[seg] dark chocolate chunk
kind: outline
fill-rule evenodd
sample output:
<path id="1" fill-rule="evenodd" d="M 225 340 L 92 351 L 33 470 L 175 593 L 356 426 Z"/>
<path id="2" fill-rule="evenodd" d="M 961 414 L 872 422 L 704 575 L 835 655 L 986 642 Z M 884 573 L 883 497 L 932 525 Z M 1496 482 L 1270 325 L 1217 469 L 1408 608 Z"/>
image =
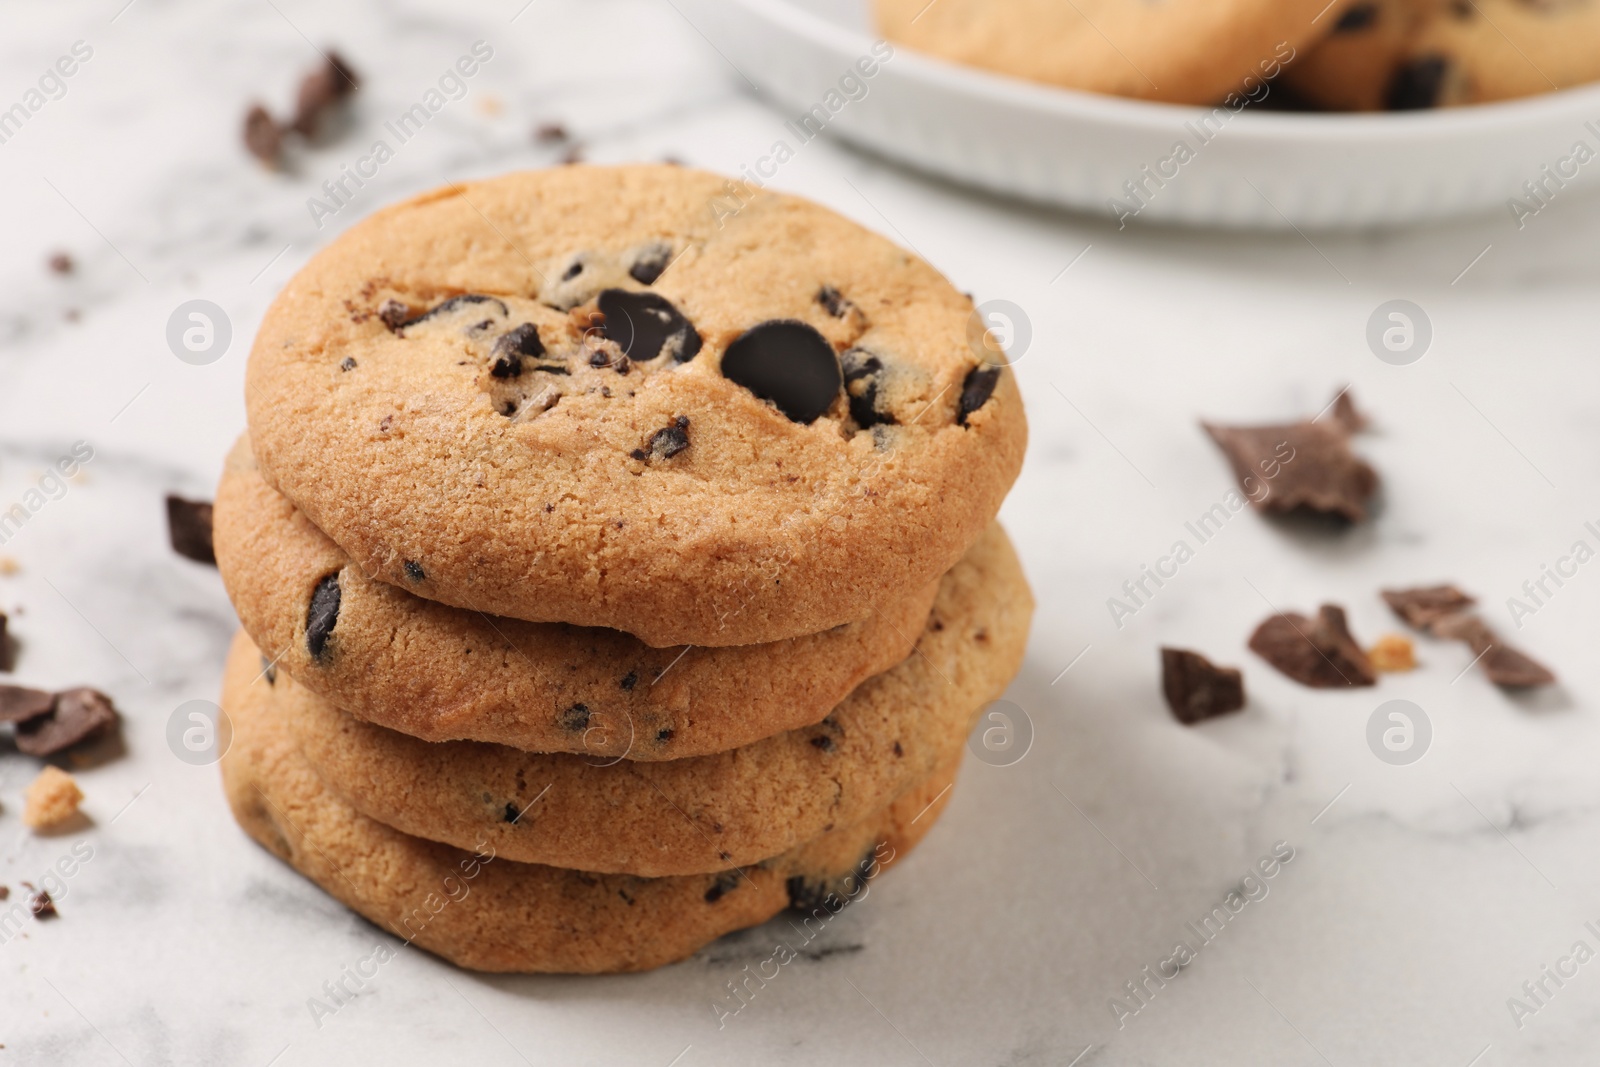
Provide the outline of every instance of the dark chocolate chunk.
<path id="1" fill-rule="evenodd" d="M 1163 691 L 1169 707 L 1179 721 L 1187 725 L 1241 709 L 1245 703 L 1242 673 L 1236 668 L 1218 667 L 1196 652 L 1165 647 L 1161 649 Z"/>
<path id="2" fill-rule="evenodd" d="M 1257 507 L 1266 512 L 1282 514 L 1298 510 L 1359 522 L 1367 518 L 1367 505 L 1379 485 L 1379 477 L 1369 465 L 1350 451 L 1348 434 L 1340 426 L 1308 421 L 1291 424 L 1242 427 L 1228 427 L 1202 423 L 1204 429 L 1224 452 L 1246 497 Z"/>
<path id="3" fill-rule="evenodd" d="M 47 757 L 81 743 L 97 739 L 118 722 L 119 716 L 110 699 L 98 691 L 87 688 L 74 688 L 56 694 L 49 712 L 17 724 L 15 728 L 15 742 L 17 749 L 27 755 Z"/>
<path id="4" fill-rule="evenodd" d="M 852 347 L 841 356 L 846 395 L 852 420 L 863 430 L 881 424 L 895 425 L 894 415 L 878 410 L 879 388 L 884 368 L 881 359 L 864 349 Z"/>
<path id="5" fill-rule="evenodd" d="M 639 674 L 635 671 L 630 671 L 620 682 L 620 688 L 625 691 L 632 691 L 637 683 Z"/>
<path id="6" fill-rule="evenodd" d="M 672 425 L 654 432 L 644 447 L 631 453 L 632 458 L 642 461 L 659 459 L 663 460 L 672 458 L 690 447 L 688 432 L 690 421 L 687 416 L 677 416 Z"/>
<path id="7" fill-rule="evenodd" d="M 560 725 L 568 731 L 577 732 L 586 730 L 590 722 L 590 711 L 584 703 L 575 703 L 563 712 L 560 719 Z"/>
<path id="8" fill-rule="evenodd" d="M 733 342 L 722 357 L 720 373 L 761 398 L 773 402 L 786 417 L 798 423 L 809 424 L 831 407 L 843 381 L 839 361 L 830 342 L 812 326 L 796 320 L 774 320 L 755 326 Z"/>
<path id="9" fill-rule="evenodd" d="M 830 315 L 836 318 L 844 318 L 854 306 L 852 302 L 842 296 L 838 289 L 828 285 L 823 285 L 816 295 L 816 299 Z"/>
<path id="10" fill-rule="evenodd" d="M 24 886 L 32 892 L 28 904 L 31 915 L 37 920 L 43 921 L 60 917 L 53 900 L 48 890 L 36 890 L 31 883 L 23 882 Z"/>
<path id="11" fill-rule="evenodd" d="M 308 138 L 314 137 L 322 120 L 329 110 L 360 87 L 358 77 L 338 53 L 330 50 L 326 55 L 323 63 L 304 78 L 299 86 L 295 117 L 290 127 Z"/>
<path id="12" fill-rule="evenodd" d="M 251 105 L 246 117 L 243 130 L 243 141 L 248 151 L 267 167 L 277 168 L 281 158 L 283 130 L 261 104 Z"/>
<path id="13" fill-rule="evenodd" d="M 505 823 L 512 824 L 516 824 L 520 817 L 520 813 L 515 804 L 508 802 L 505 806 L 502 814 L 502 818 Z"/>
<path id="14" fill-rule="evenodd" d="M 1315 688 L 1361 687 L 1376 685 L 1376 673 L 1367 655 L 1350 633 L 1343 609 L 1335 605 L 1322 605 L 1316 620 L 1294 613 L 1277 613 L 1263 622 L 1250 637 L 1249 647 L 1277 670 L 1301 684 Z"/>
<path id="15" fill-rule="evenodd" d="M 53 706 L 54 696 L 50 693 L 41 690 L 11 685 L 0 685 L 0 722 L 18 723 L 47 714 Z"/>
<path id="16" fill-rule="evenodd" d="M 998 382 L 1000 375 L 1000 368 L 979 365 L 973 368 L 965 378 L 959 400 L 957 421 L 959 425 L 966 426 L 968 418 L 989 400 Z"/>
<path id="17" fill-rule="evenodd" d="M 1375 25 L 1378 20 L 1380 12 L 1378 3 L 1358 3 L 1346 11 L 1334 25 L 1332 32 L 1338 34 L 1355 32 L 1367 29 Z"/>
<path id="18" fill-rule="evenodd" d="M 213 505 L 209 502 L 188 500 L 169 493 L 166 497 L 166 509 L 171 547 L 179 555 L 197 562 L 214 565 L 216 561 L 213 545 Z"/>
<path id="19" fill-rule="evenodd" d="M 309 604 L 306 619 L 306 639 L 308 651 L 314 660 L 322 660 L 327 644 L 337 624 L 341 604 L 342 594 L 338 572 L 323 577 L 315 588 Z"/>
<path id="20" fill-rule="evenodd" d="M 1557 678 L 1550 670 L 1527 655 L 1501 641 L 1491 628 L 1475 615 L 1457 614 L 1437 619 L 1431 631 L 1440 637 L 1464 641 L 1470 646 L 1489 679 L 1496 685 L 1513 688 L 1527 688 L 1554 684 Z"/>
<path id="21" fill-rule="evenodd" d="M 390 330 L 397 330 L 411 320 L 411 312 L 407 305 L 396 299 L 391 298 L 385 300 L 377 310 L 377 316 Z"/>
<path id="22" fill-rule="evenodd" d="M 490 356 L 494 361 L 490 370 L 491 377 L 501 379 L 520 377 L 523 370 L 523 358 L 536 358 L 545 354 L 545 350 L 536 327 L 530 323 L 523 323 L 504 334 L 496 340 Z"/>
<path id="23" fill-rule="evenodd" d="M 426 575 L 423 567 L 417 562 L 408 560 L 404 562 L 403 566 L 406 576 L 411 582 L 418 583 L 425 581 Z"/>
<path id="24" fill-rule="evenodd" d="M 1434 632 L 1437 623 L 1448 617 L 1465 611 L 1476 603 L 1474 598 L 1451 585 L 1440 585 L 1399 590 L 1383 590 L 1381 595 L 1396 615 L 1413 628 L 1427 632 Z"/>
<path id="25" fill-rule="evenodd" d="M 71 256 L 65 252 L 55 252 L 48 258 L 47 263 L 52 272 L 63 275 L 72 273 L 75 265 Z"/>
<path id="26" fill-rule="evenodd" d="M 475 293 L 465 293 L 450 298 L 417 316 L 402 322 L 400 327 L 411 327 L 439 315 L 448 314 L 465 306 L 486 303 L 492 303 L 497 305 L 502 315 L 509 315 L 509 311 L 504 302 L 494 297 Z"/>
<path id="27" fill-rule="evenodd" d="M 689 362 L 700 350 L 704 341 L 692 325 L 671 303 L 655 293 L 608 289 L 599 294 L 598 308 L 605 319 L 600 327 L 601 335 L 615 342 L 632 361 L 646 362 L 666 353 L 677 363 Z"/>
<path id="28" fill-rule="evenodd" d="M 357 368 L 357 361 L 352 357 L 347 357 L 341 361 L 340 366 L 341 371 L 346 372 Z"/>
<path id="29" fill-rule="evenodd" d="M 1446 56 L 1428 55 L 1411 59 L 1400 66 L 1392 77 L 1385 95 L 1385 106 L 1391 110 L 1411 110 L 1432 108 L 1439 104 L 1450 64 Z"/>
<path id="30" fill-rule="evenodd" d="M 711 904 L 715 903 L 728 892 L 737 887 L 741 878 L 741 872 L 735 870 L 720 874 L 706 892 L 704 896 L 706 903 Z"/>
<path id="31" fill-rule="evenodd" d="M 663 243 L 655 243 L 639 251 L 629 269 L 629 275 L 640 284 L 653 285 L 670 264 L 673 250 L 670 245 Z"/>

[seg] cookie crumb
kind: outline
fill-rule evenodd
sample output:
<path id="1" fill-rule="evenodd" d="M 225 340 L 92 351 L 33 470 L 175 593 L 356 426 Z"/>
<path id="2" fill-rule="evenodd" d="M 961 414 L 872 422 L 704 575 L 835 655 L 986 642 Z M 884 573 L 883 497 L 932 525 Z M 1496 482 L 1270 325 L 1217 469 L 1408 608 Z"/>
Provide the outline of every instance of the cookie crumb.
<path id="1" fill-rule="evenodd" d="M 0 576 L 13 576 L 19 573 L 21 569 L 20 563 L 13 557 L 0 555 Z"/>
<path id="2" fill-rule="evenodd" d="M 1381 637 L 1369 651 L 1368 655 L 1374 669 L 1380 672 L 1404 672 L 1414 670 L 1417 666 L 1414 644 L 1409 638 L 1398 634 L 1388 634 Z"/>
<path id="3" fill-rule="evenodd" d="M 23 823 L 36 830 L 52 828 L 65 822 L 77 813 L 84 796 L 74 779 L 67 773 L 52 765 L 47 765 L 25 792 Z"/>

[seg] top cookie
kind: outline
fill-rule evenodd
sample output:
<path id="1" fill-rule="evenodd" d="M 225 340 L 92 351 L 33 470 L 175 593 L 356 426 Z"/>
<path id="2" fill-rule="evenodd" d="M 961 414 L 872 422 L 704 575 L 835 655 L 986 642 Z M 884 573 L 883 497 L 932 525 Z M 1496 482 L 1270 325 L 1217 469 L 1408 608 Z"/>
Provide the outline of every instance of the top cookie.
<path id="1" fill-rule="evenodd" d="M 1098 93 L 1187 104 L 1221 103 L 1231 93 L 1254 94 L 1261 83 L 1274 78 L 1299 49 L 1328 31 L 1344 0 L 1170 0 L 1157 4 L 1141 0 L 895 0 L 876 0 L 878 25 L 886 38 L 949 60 L 1023 78 Z"/>
<path id="2" fill-rule="evenodd" d="M 878 604 L 931 581 L 954 564 L 992 518 L 1020 467 L 1027 431 L 1015 382 L 980 333 L 969 340 L 972 304 L 923 261 L 817 205 L 672 166 L 573 167 L 445 188 L 379 212 L 338 239 L 289 283 L 268 312 L 252 352 L 246 384 L 250 429 L 263 475 L 371 574 L 433 600 L 503 616 L 625 629 L 653 646 L 746 644 L 779 640 L 865 619 Z"/>

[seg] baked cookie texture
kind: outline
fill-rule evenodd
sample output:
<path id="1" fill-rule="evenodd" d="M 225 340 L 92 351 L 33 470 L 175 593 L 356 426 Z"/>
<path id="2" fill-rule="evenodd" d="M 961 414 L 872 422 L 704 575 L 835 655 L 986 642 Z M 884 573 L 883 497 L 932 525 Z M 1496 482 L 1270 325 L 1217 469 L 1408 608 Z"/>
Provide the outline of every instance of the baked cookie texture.
<path id="1" fill-rule="evenodd" d="M 218 566 L 242 624 L 268 662 L 335 706 L 370 722 L 431 742 L 462 740 L 492 742 L 531 752 L 574 752 L 594 759 L 673 760 L 722 752 L 820 721 L 860 683 L 906 659 L 922 632 L 942 579 L 883 605 L 863 621 L 766 645 L 654 649 L 621 631 L 493 617 L 427 600 L 364 574 L 343 551 L 261 478 L 247 440 L 241 440 L 228 457 L 214 507 L 214 540 Z M 339 593 L 336 610 L 313 613 L 313 603 L 331 576 Z"/>
<path id="2" fill-rule="evenodd" d="M 877 25 L 888 40 L 944 59 L 1034 81 L 1097 93 L 1184 104 L 1216 104 L 1234 92 L 1244 93 L 1263 78 L 1270 80 L 1299 50 L 1324 35 L 1344 5 L 1344 0 L 1191 0 L 1171 0 L 1157 5 L 1141 0 L 921 0 L 876 0 Z"/>
<path id="3" fill-rule="evenodd" d="M 925 262 L 826 209 L 794 197 L 737 187 L 708 173 L 667 166 L 569 167 L 449 186 L 376 213 L 341 236 L 288 283 L 268 312 L 249 359 L 247 401 L 251 438 L 264 477 L 371 575 L 429 599 L 492 615 L 624 630 L 651 646 L 763 644 L 859 622 L 949 570 L 994 517 L 1022 462 L 1027 430 L 1014 377 L 985 344 L 968 341 L 973 304 Z"/>
<path id="4" fill-rule="evenodd" d="M 957 759 L 980 709 L 1000 696 L 1021 665 L 1033 604 L 1014 553 L 996 525 L 947 577 L 913 656 L 861 685 L 818 725 L 784 733 L 734 750 L 695 758 L 644 764 L 567 755 L 537 755 L 498 745 L 461 742 L 434 744 L 358 721 L 278 672 L 267 704 L 274 719 L 290 723 L 310 764 L 337 795 L 364 814 L 408 834 L 470 848 L 486 842 L 505 858 L 589 871 L 655 876 L 712 872 L 762 861 L 837 827 L 864 819 L 935 769 Z M 241 635 L 235 655 L 256 663 L 254 646 Z"/>
<path id="5" fill-rule="evenodd" d="M 722 873 L 651 879 L 620 875 L 599 875 L 511 861 L 486 846 L 470 852 L 411 837 L 358 813 L 339 798 L 305 761 L 287 721 L 271 714 L 271 688 L 248 649 L 235 648 L 227 669 L 222 700 L 233 724 L 233 741 L 221 764 L 225 791 L 237 820 L 254 839 L 338 899 L 387 931 L 466 968 L 491 972 L 598 973 L 645 970 L 678 960 L 725 933 L 764 921 L 794 905 L 822 922 L 870 891 L 869 878 L 905 855 L 937 819 L 947 801 L 961 754 L 914 785 L 885 809 L 761 864 Z"/>
<path id="6" fill-rule="evenodd" d="M 1539 3 L 1522 0 L 1359 0 L 1334 23 L 1332 34 L 1289 67 L 1287 82 L 1293 90 L 1317 106 L 1345 110 L 1407 110 L 1501 101 L 1600 80 L 1600 1 L 1580 0 Z"/>

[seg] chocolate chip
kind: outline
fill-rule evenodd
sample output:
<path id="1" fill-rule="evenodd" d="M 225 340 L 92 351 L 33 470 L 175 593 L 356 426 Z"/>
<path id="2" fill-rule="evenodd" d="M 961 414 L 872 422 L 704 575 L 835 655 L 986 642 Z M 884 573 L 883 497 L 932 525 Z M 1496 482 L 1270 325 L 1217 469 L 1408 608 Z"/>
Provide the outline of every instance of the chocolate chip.
<path id="1" fill-rule="evenodd" d="M 1293 424 L 1245 427 L 1227 427 L 1201 423 L 1204 429 L 1224 452 L 1244 493 L 1256 507 L 1270 513 L 1285 514 L 1296 510 L 1358 522 L 1367 518 L 1367 505 L 1380 483 L 1375 470 L 1349 450 L 1349 435 L 1338 425 L 1305 421 Z"/>
<path id="2" fill-rule="evenodd" d="M 1283 674 L 1304 685 L 1315 688 L 1361 687 L 1376 685 L 1376 674 L 1366 654 L 1350 633 L 1343 609 L 1335 605 L 1322 605 L 1315 620 L 1293 613 L 1277 613 L 1263 622 L 1250 637 L 1249 647 Z"/>
<path id="3" fill-rule="evenodd" d="M 31 915 L 37 920 L 43 921 L 60 917 L 49 891 L 36 889 L 31 883 L 23 882 L 24 886 L 33 891 L 28 903 Z"/>
<path id="4" fill-rule="evenodd" d="M 676 732 L 670 728 L 664 728 L 659 730 L 656 736 L 656 740 L 661 743 L 669 742 L 673 737 Z"/>
<path id="5" fill-rule="evenodd" d="M 565 282 L 573 280 L 583 272 L 585 265 L 581 260 L 576 260 L 568 266 L 561 276 L 561 281 Z"/>
<path id="6" fill-rule="evenodd" d="M 1000 377 L 1000 368 L 979 365 L 973 368 L 966 376 L 959 400 L 957 421 L 959 425 L 966 426 L 969 416 L 983 406 L 991 397 Z"/>
<path id="7" fill-rule="evenodd" d="M 879 387 L 884 369 L 882 361 L 865 349 L 853 348 L 846 351 L 841 358 L 846 393 L 852 420 L 863 430 L 881 424 L 896 424 L 895 416 L 878 410 Z"/>
<path id="8" fill-rule="evenodd" d="M 690 447 L 688 432 L 690 421 L 687 416 L 677 416 L 672 425 L 654 432 L 644 448 L 634 450 L 630 457 L 641 461 L 670 459 Z"/>
<path id="9" fill-rule="evenodd" d="M 545 144 L 556 144 L 566 142 L 569 138 L 569 133 L 562 123 L 552 122 L 540 124 L 534 131 L 534 141 Z"/>
<path id="10" fill-rule="evenodd" d="M 836 318 L 844 318 L 854 306 L 852 302 L 842 296 L 838 289 L 828 285 L 823 285 L 816 295 L 816 299 L 830 315 Z"/>
<path id="11" fill-rule="evenodd" d="M 1170 710 L 1181 723 L 1191 724 L 1243 708 L 1245 701 L 1242 674 L 1238 669 L 1218 667 L 1196 652 L 1165 647 L 1161 649 L 1163 691 Z"/>
<path id="12" fill-rule="evenodd" d="M 498 379 L 517 378 L 523 372 L 523 359 L 540 357 L 546 352 L 536 328 L 532 323 L 523 323 L 504 334 L 496 340 L 491 353 L 494 362 L 490 370 L 491 376 Z"/>
<path id="13" fill-rule="evenodd" d="M 277 674 L 277 669 L 275 663 L 269 661 L 265 655 L 261 654 L 259 658 L 262 667 L 261 674 L 270 686 L 275 685 Z"/>
<path id="14" fill-rule="evenodd" d="M 308 138 L 315 136 L 323 117 L 339 102 L 359 88 L 359 79 L 337 52 L 328 51 L 323 63 L 304 78 L 299 86 L 295 117 L 290 127 Z"/>
<path id="15" fill-rule="evenodd" d="M 1347 10 L 1334 25 L 1332 32 L 1338 34 L 1355 32 L 1369 28 L 1377 22 L 1380 13 L 1378 3 L 1360 3 Z"/>
<path id="16" fill-rule="evenodd" d="M 638 680 L 638 675 L 636 671 L 630 671 L 620 682 L 620 688 L 625 691 L 632 691 Z"/>
<path id="17" fill-rule="evenodd" d="M 721 374 L 759 397 L 773 402 L 784 415 L 796 423 L 809 424 L 831 407 L 844 379 L 832 345 L 814 327 L 796 320 L 774 320 L 755 326 L 733 342 L 721 358 Z"/>
<path id="18" fill-rule="evenodd" d="M 1474 598 L 1451 585 L 1440 585 L 1399 590 L 1383 590 L 1380 595 L 1396 615 L 1413 628 L 1427 632 L 1433 632 L 1437 623 L 1449 616 L 1464 612 L 1476 603 Z"/>
<path id="19" fill-rule="evenodd" d="M 170 494 L 165 498 L 171 548 L 179 555 L 197 562 L 214 565 L 216 561 L 213 545 L 213 506 L 211 502 L 193 501 Z"/>
<path id="20" fill-rule="evenodd" d="M 612 368 L 620 375 L 627 375 L 631 368 L 631 361 L 626 355 L 618 355 L 614 357 L 604 349 L 598 349 L 591 353 L 588 361 L 590 366 L 597 369 Z M 606 395 L 609 396 L 608 387 L 602 387 L 607 390 Z"/>
<path id="21" fill-rule="evenodd" d="M 1410 110 L 1431 108 L 1438 105 L 1450 66 L 1448 59 L 1437 55 L 1417 57 L 1401 65 L 1392 77 L 1385 95 L 1385 106 L 1391 110 Z"/>
<path id="22" fill-rule="evenodd" d="M 801 875 L 790 877 L 786 883 L 790 906 L 796 910 L 813 913 L 824 908 L 830 912 L 837 913 L 855 896 L 880 866 L 874 847 L 868 850 L 852 869 L 836 877 L 813 880 Z"/>
<path id="23" fill-rule="evenodd" d="M 338 572 L 323 577 L 315 588 L 309 604 L 306 619 L 306 641 L 308 650 L 313 660 L 322 660 L 329 640 L 337 624 L 341 604 L 342 594 Z"/>
<path id="24" fill-rule="evenodd" d="M 1527 688 L 1554 684 L 1557 678 L 1550 670 L 1520 651 L 1502 642 L 1489 626 L 1475 615 L 1455 614 L 1436 620 L 1432 629 L 1437 636 L 1464 641 L 1469 645 L 1488 678 L 1496 685 L 1512 688 Z"/>
<path id="25" fill-rule="evenodd" d="M 357 368 L 357 361 L 352 357 L 347 357 L 341 361 L 340 366 L 341 371 L 346 372 Z"/>
<path id="26" fill-rule="evenodd" d="M 15 743 L 18 750 L 28 755 L 46 757 L 62 751 L 80 743 L 96 739 L 117 723 L 119 716 L 110 699 L 98 691 L 87 688 L 74 688 L 56 694 L 49 712 L 17 724 L 15 728 Z"/>
<path id="27" fill-rule="evenodd" d="M 587 729 L 590 721 L 590 711 L 584 703 L 575 703 L 562 713 L 560 720 L 561 726 L 570 732 L 579 732 Z"/>
<path id="28" fill-rule="evenodd" d="M 0 722 L 18 723 L 47 714 L 53 706 L 54 698 L 52 694 L 41 690 L 11 685 L 0 685 Z"/>
<path id="29" fill-rule="evenodd" d="M 503 811 L 502 818 L 505 823 L 512 824 L 516 824 L 520 817 L 520 812 L 513 803 L 507 802 Z"/>
<path id="30" fill-rule="evenodd" d="M 629 275 L 640 284 L 653 285 L 670 263 L 673 251 L 670 245 L 662 243 L 655 243 L 638 252 L 629 270 Z"/>
<path id="31" fill-rule="evenodd" d="M 466 293 L 449 298 L 443 302 L 415 317 L 404 321 L 399 325 L 403 328 L 413 326 L 437 316 L 451 313 L 464 306 L 486 303 L 492 303 L 498 307 L 502 315 L 509 315 L 509 310 L 504 302 L 494 297 L 480 294 Z"/>
<path id="32" fill-rule="evenodd" d="M 896 740 L 893 744 L 893 749 L 894 755 L 898 758 L 903 757 L 904 753 L 903 747 L 900 741 Z"/>
<path id="33" fill-rule="evenodd" d="M 262 105 L 255 104 L 247 112 L 243 130 L 243 141 L 248 151 L 266 166 L 276 168 L 280 163 L 283 130 Z"/>
<path id="34" fill-rule="evenodd" d="M 71 256 L 65 252 L 56 252 L 48 258 L 47 263 L 50 270 L 55 273 L 64 275 L 72 273 L 74 269 L 74 262 Z"/>
<path id="35" fill-rule="evenodd" d="M 407 579 L 414 583 L 421 583 L 427 578 L 423 567 L 417 562 L 408 560 L 403 563 L 403 566 Z"/>
<path id="36" fill-rule="evenodd" d="M 397 299 L 390 298 L 385 300 L 377 310 L 377 316 L 390 330 L 398 330 L 410 320 L 411 314 L 409 307 Z"/>
<path id="37" fill-rule="evenodd" d="M 833 741 L 828 735 L 820 735 L 810 738 L 810 745 L 822 751 L 831 751 L 833 747 Z"/>
<path id="38" fill-rule="evenodd" d="M 654 293 L 607 289 L 598 296 L 598 309 L 605 318 L 599 329 L 603 337 L 613 340 L 632 361 L 647 362 L 666 352 L 677 363 L 689 362 L 700 350 L 703 343 L 699 334 L 682 314 L 668 301 Z"/>
<path id="39" fill-rule="evenodd" d="M 716 903 L 725 894 L 738 886 L 741 876 L 739 871 L 730 871 L 719 875 L 711 886 L 707 890 L 704 896 L 705 901 L 709 904 Z"/>

